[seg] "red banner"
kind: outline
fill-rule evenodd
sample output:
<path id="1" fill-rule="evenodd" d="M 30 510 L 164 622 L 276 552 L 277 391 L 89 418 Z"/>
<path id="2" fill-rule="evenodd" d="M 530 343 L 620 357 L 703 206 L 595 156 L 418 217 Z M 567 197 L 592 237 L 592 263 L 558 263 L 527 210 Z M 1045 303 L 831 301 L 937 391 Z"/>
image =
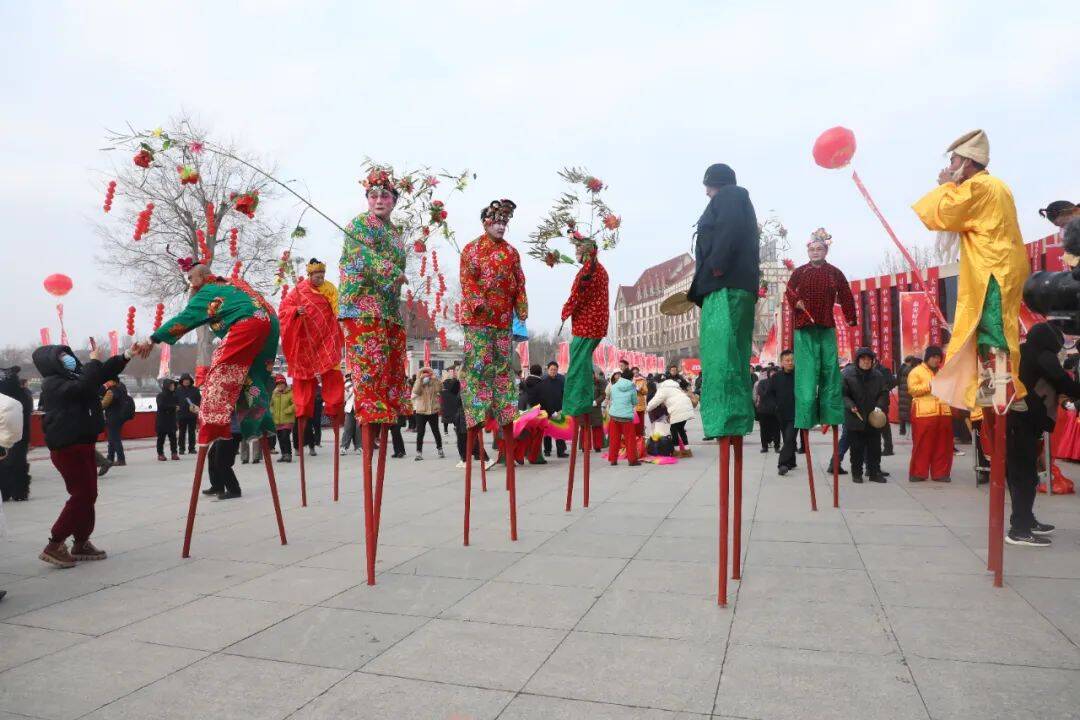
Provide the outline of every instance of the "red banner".
<path id="1" fill-rule="evenodd" d="M 160 357 L 158 377 L 163 378 L 170 376 L 171 353 L 172 346 L 167 343 L 160 343 Z"/>
<path id="2" fill-rule="evenodd" d="M 701 371 L 701 363 L 699 358 L 685 358 L 681 360 L 682 372 L 687 374 L 700 375 Z"/>
<path id="3" fill-rule="evenodd" d="M 566 342 L 560 342 L 557 351 L 557 361 L 560 370 L 565 371 L 569 364 L 569 344 Z"/>
<path id="4" fill-rule="evenodd" d="M 110 346 L 110 355 L 115 356 L 119 354 L 119 334 L 117 330 L 110 330 L 108 335 Z"/>
<path id="5" fill-rule="evenodd" d="M 920 292 L 902 292 L 899 297 L 900 301 L 900 332 L 901 336 L 900 353 L 903 358 L 913 355 L 921 359 L 927 346 L 931 344 L 931 332 L 932 324 L 936 317 L 930 308 L 925 295 Z"/>
<path id="6" fill-rule="evenodd" d="M 431 349 L 429 340 L 425 340 L 423 346 L 423 350 L 424 356 L 423 361 L 425 367 L 431 367 Z"/>
<path id="7" fill-rule="evenodd" d="M 935 302 L 939 302 L 938 284 L 939 272 L 939 268 L 936 266 L 928 269 L 926 281 L 926 287 L 928 292 Z M 930 338 L 931 344 L 937 345 L 941 345 L 941 326 L 938 317 L 932 313 L 930 328 Z"/>
<path id="8" fill-rule="evenodd" d="M 869 325 L 870 347 L 876 356 L 880 356 L 879 347 L 879 297 L 876 286 L 876 279 L 867 279 L 866 284 L 868 293 L 869 305 Z"/>
<path id="9" fill-rule="evenodd" d="M 778 340 L 778 331 L 777 324 L 774 323 L 769 331 L 758 357 L 758 364 L 778 363 L 779 359 Z"/>
<path id="10" fill-rule="evenodd" d="M 891 278 L 887 276 L 882 276 L 879 291 L 880 301 L 879 344 L 880 349 L 879 360 L 882 365 L 889 368 L 893 368 L 892 347 L 892 331 L 893 325 L 891 299 Z"/>
<path id="11" fill-rule="evenodd" d="M 1040 239 L 1027 244 L 1025 247 L 1027 251 L 1030 269 L 1033 272 L 1041 269 L 1041 258 L 1043 241 Z"/>
<path id="12" fill-rule="evenodd" d="M 51 345 L 51 334 L 49 328 L 44 327 L 40 329 L 40 339 L 42 345 Z"/>
<path id="13" fill-rule="evenodd" d="M 786 349 L 793 348 L 793 334 L 794 330 L 793 325 L 793 319 L 792 308 L 785 295 L 782 302 L 781 321 L 781 343 L 782 349 Z"/>
<path id="14" fill-rule="evenodd" d="M 527 369 L 530 366 L 529 345 L 528 341 L 522 341 L 516 345 L 516 351 L 519 358 L 520 364 L 523 369 Z M 595 352 L 594 354 L 594 360 L 595 358 Z"/>
<path id="15" fill-rule="evenodd" d="M 855 351 L 862 343 L 862 326 L 863 318 L 862 313 L 861 290 L 861 281 L 850 282 L 855 303 L 857 326 L 851 330 L 851 356 L 853 359 Z"/>
<path id="16" fill-rule="evenodd" d="M 844 316 L 841 305 L 834 303 L 833 310 L 833 319 L 836 330 L 837 342 L 837 347 L 840 367 L 842 367 L 852 360 L 854 356 L 854 351 L 851 344 L 852 330 L 847 324 L 847 320 Z"/>

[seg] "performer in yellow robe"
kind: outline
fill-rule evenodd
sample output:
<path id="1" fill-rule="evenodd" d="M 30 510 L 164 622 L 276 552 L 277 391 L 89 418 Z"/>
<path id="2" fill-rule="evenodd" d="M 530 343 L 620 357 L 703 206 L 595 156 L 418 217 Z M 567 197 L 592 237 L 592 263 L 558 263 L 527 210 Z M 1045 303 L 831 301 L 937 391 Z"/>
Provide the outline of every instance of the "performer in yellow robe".
<path id="1" fill-rule="evenodd" d="M 928 230 L 958 233 L 960 243 L 958 295 L 945 364 L 933 380 L 933 393 L 953 407 L 969 409 L 990 403 L 986 393 L 977 399 L 980 387 L 980 357 L 991 362 L 995 377 L 989 388 L 983 371 L 983 383 L 989 393 L 998 392 L 992 403 L 1004 407 L 1005 385 L 1011 382 L 1008 401 L 1022 399 L 1026 393 L 1016 374 L 1019 358 L 1019 315 L 1023 286 L 1030 270 L 1019 227 L 1012 193 L 1004 182 L 986 172 L 989 159 L 989 144 L 986 134 L 981 129 L 963 135 L 946 150 L 952 154 L 949 166 L 939 174 L 939 186 L 916 202 L 913 208 Z"/>

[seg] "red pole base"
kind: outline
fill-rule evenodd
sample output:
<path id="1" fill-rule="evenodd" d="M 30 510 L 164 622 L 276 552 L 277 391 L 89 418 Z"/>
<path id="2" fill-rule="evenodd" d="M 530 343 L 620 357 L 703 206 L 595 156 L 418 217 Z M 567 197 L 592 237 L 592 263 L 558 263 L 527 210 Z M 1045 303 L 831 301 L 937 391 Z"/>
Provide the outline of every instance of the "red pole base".
<path id="1" fill-rule="evenodd" d="M 991 536 L 988 548 L 988 568 L 994 572 L 994 587 L 1003 587 L 1004 521 L 1004 504 L 1006 479 L 1005 458 L 1007 450 L 1006 443 L 1007 416 L 994 416 L 992 409 L 985 409 L 983 417 L 992 418 L 992 427 L 994 442 L 991 464 L 989 523 Z"/>
<path id="2" fill-rule="evenodd" d="M 811 454 L 809 434 L 807 430 L 803 429 L 800 431 L 803 442 L 805 452 L 805 456 L 808 474 L 808 478 L 811 506 L 812 511 L 817 511 L 816 495 L 814 481 L 812 454 Z"/>
<path id="3" fill-rule="evenodd" d="M 570 512 L 572 505 L 572 499 L 574 483 L 575 468 L 578 446 L 578 440 L 580 425 L 577 418 L 571 417 L 570 421 L 572 425 L 572 437 L 570 455 L 566 498 L 565 507 L 565 512 Z"/>
<path id="4" fill-rule="evenodd" d="M 741 530 L 742 496 L 743 458 L 743 439 L 740 435 L 732 438 L 734 453 L 733 521 L 732 536 L 732 579 L 741 580 Z"/>
<path id="5" fill-rule="evenodd" d="M 268 479 L 269 486 L 275 511 L 277 525 L 281 544 L 286 545 L 287 541 L 276 481 L 273 466 L 272 458 L 268 440 L 265 435 L 260 437 L 260 444 Z"/>
<path id="6" fill-rule="evenodd" d="M 515 442 L 513 435 L 513 423 L 503 425 L 504 451 L 506 462 L 506 482 L 509 495 L 509 507 L 510 538 L 513 542 L 518 540 L 517 525 L 516 492 L 516 475 Z"/>
<path id="7" fill-rule="evenodd" d="M 833 508 L 839 508 L 839 472 L 840 462 L 838 448 L 838 427 L 834 425 L 832 429 L 833 459 Z"/>
<path id="8" fill-rule="evenodd" d="M 476 431 L 476 439 L 479 444 L 478 452 L 480 460 L 480 465 L 482 488 L 482 492 L 486 493 L 488 489 L 486 477 L 486 462 L 485 458 L 486 454 L 485 446 L 486 442 L 485 434 L 482 424 Z"/>
<path id="9" fill-rule="evenodd" d="M 301 417 L 298 422 L 298 433 L 299 437 L 297 439 L 299 459 L 301 495 L 302 507 L 307 507 L 306 483 L 305 466 L 305 452 L 304 454 L 305 445 L 304 441 L 307 422 L 307 418 Z"/>
<path id="10" fill-rule="evenodd" d="M 199 498 L 202 477 L 208 450 L 208 445 L 199 445 L 190 500 L 182 551 L 182 558 L 190 558 L 190 547 L 196 511 Z"/>
<path id="11" fill-rule="evenodd" d="M 588 415 L 584 415 L 582 432 L 583 458 L 583 496 L 584 506 L 588 508 L 589 499 L 590 477 L 590 468 L 592 448 L 591 447 L 591 423 Z"/>
<path id="12" fill-rule="evenodd" d="M 371 462 L 372 458 L 372 432 L 370 423 L 364 423 L 362 427 L 363 500 L 364 506 L 365 553 L 367 580 L 369 586 L 375 584 L 375 572 L 376 544 Z"/>
<path id="13" fill-rule="evenodd" d="M 381 524 L 381 509 L 383 496 L 386 462 L 387 444 L 387 440 L 389 429 L 388 423 L 380 424 L 379 439 L 380 445 L 378 463 L 376 473 L 376 481 L 373 515 L 374 513 L 374 526 L 375 544 L 377 549 L 378 540 Z"/>
<path id="14" fill-rule="evenodd" d="M 464 519 L 463 542 L 464 546 L 469 546 L 470 515 L 471 509 L 471 490 L 472 466 L 475 432 L 474 428 L 469 428 L 466 435 L 465 486 L 464 511 Z M 481 468 L 483 466 L 482 452 L 481 454 Z"/>
<path id="15" fill-rule="evenodd" d="M 340 448 L 340 427 L 336 422 L 333 428 L 334 438 L 333 478 L 333 502 L 338 502 L 339 498 L 339 470 Z"/>
<path id="16" fill-rule="evenodd" d="M 718 440 L 720 465 L 719 472 L 719 521 L 718 576 L 718 606 L 727 607 L 727 586 L 728 530 L 729 472 L 729 459 L 731 438 L 723 437 Z"/>

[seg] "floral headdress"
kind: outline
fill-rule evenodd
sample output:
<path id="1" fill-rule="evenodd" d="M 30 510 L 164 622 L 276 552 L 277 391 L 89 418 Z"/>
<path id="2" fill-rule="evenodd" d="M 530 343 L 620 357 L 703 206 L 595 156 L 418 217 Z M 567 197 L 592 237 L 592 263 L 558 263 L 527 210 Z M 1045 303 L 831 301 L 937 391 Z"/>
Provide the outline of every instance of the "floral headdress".
<path id="1" fill-rule="evenodd" d="M 832 237 L 824 228 L 820 227 L 812 233 L 810 239 L 807 243 L 808 247 L 815 243 L 823 243 L 828 249 L 831 245 Z"/>
<path id="2" fill-rule="evenodd" d="M 549 241 L 556 238 L 567 237 L 576 248 L 586 248 L 595 252 L 598 248 L 606 250 L 614 248 L 618 243 L 621 220 L 600 198 L 600 194 L 606 187 L 603 181 L 580 168 L 565 168 L 558 173 L 569 184 L 583 186 L 586 192 L 584 203 L 589 209 L 589 219 L 587 224 L 579 222 L 577 217 L 582 201 L 575 191 L 564 192 L 560 199 L 556 201 L 548 215 L 531 235 L 529 255 L 544 262 L 551 268 L 560 263 L 574 264 L 575 259 L 549 246 Z"/>
<path id="3" fill-rule="evenodd" d="M 364 179 L 360 181 L 366 192 L 379 188 L 391 193 L 395 198 L 399 197 L 400 191 L 405 188 L 399 187 L 399 183 L 394 177 L 393 168 L 386 166 L 372 166 Z M 405 178 L 402 182 L 412 182 Z"/>
<path id="4" fill-rule="evenodd" d="M 309 275 L 316 272 L 326 272 L 326 264 L 315 258 L 311 258 L 306 266 L 306 270 Z"/>
<path id="5" fill-rule="evenodd" d="M 481 212 L 481 218 L 482 222 L 497 221 L 507 222 L 512 218 L 517 204 L 508 199 L 502 199 L 500 200 L 494 200 L 486 207 Z"/>
<path id="6" fill-rule="evenodd" d="M 182 271 L 182 272 L 186 273 L 190 271 L 194 266 L 198 264 L 192 257 L 188 256 L 188 257 L 177 258 L 177 263 Z"/>

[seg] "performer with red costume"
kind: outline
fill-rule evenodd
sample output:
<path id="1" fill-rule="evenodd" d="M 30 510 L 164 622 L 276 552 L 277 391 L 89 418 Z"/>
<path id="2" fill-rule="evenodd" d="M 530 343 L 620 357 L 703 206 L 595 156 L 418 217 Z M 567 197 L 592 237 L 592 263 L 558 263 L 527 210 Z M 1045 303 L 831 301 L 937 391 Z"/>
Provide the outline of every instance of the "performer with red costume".
<path id="1" fill-rule="evenodd" d="M 924 351 L 924 361 L 912 369 L 908 376 L 908 389 L 912 398 L 911 418 L 913 443 L 909 469 L 909 480 L 914 483 L 930 479 L 941 482 L 949 482 L 954 454 L 954 438 L 952 426 L 952 414 L 950 406 L 934 395 L 931 389 L 932 382 L 942 364 L 944 353 L 940 347 L 931 345 Z"/>
<path id="2" fill-rule="evenodd" d="M 485 233 L 463 247 L 460 263 L 461 307 L 460 321 L 464 331 L 464 359 L 461 394 L 468 433 L 466 444 L 466 500 L 465 545 L 468 541 L 472 450 L 474 442 L 482 442 L 482 426 L 490 415 L 502 429 L 510 505 L 511 540 L 516 540 L 516 499 L 513 425 L 517 412 L 517 390 L 511 365 L 512 339 L 511 323 L 514 312 L 522 322 L 528 318 L 528 303 L 525 288 L 525 280 L 518 251 L 505 240 L 505 233 L 516 206 L 510 199 L 494 200 L 480 213 Z"/>
<path id="3" fill-rule="evenodd" d="M 282 332 L 282 348 L 288 364 L 288 371 L 293 380 L 293 394 L 299 422 L 299 437 L 303 439 L 306 422 L 313 417 L 316 382 L 321 382 L 325 414 L 332 418 L 335 435 L 335 456 L 334 488 L 338 486 L 338 465 L 339 425 L 344 403 L 344 384 L 340 367 L 342 359 L 343 341 L 342 333 L 337 321 L 338 311 L 338 292 L 333 284 L 325 280 L 326 265 L 313 257 L 306 266 L 308 277 L 299 281 L 294 289 L 282 300 L 279 310 L 279 318 Z M 303 503 L 306 507 L 306 484 L 304 478 L 304 443 L 299 443 Z"/>

